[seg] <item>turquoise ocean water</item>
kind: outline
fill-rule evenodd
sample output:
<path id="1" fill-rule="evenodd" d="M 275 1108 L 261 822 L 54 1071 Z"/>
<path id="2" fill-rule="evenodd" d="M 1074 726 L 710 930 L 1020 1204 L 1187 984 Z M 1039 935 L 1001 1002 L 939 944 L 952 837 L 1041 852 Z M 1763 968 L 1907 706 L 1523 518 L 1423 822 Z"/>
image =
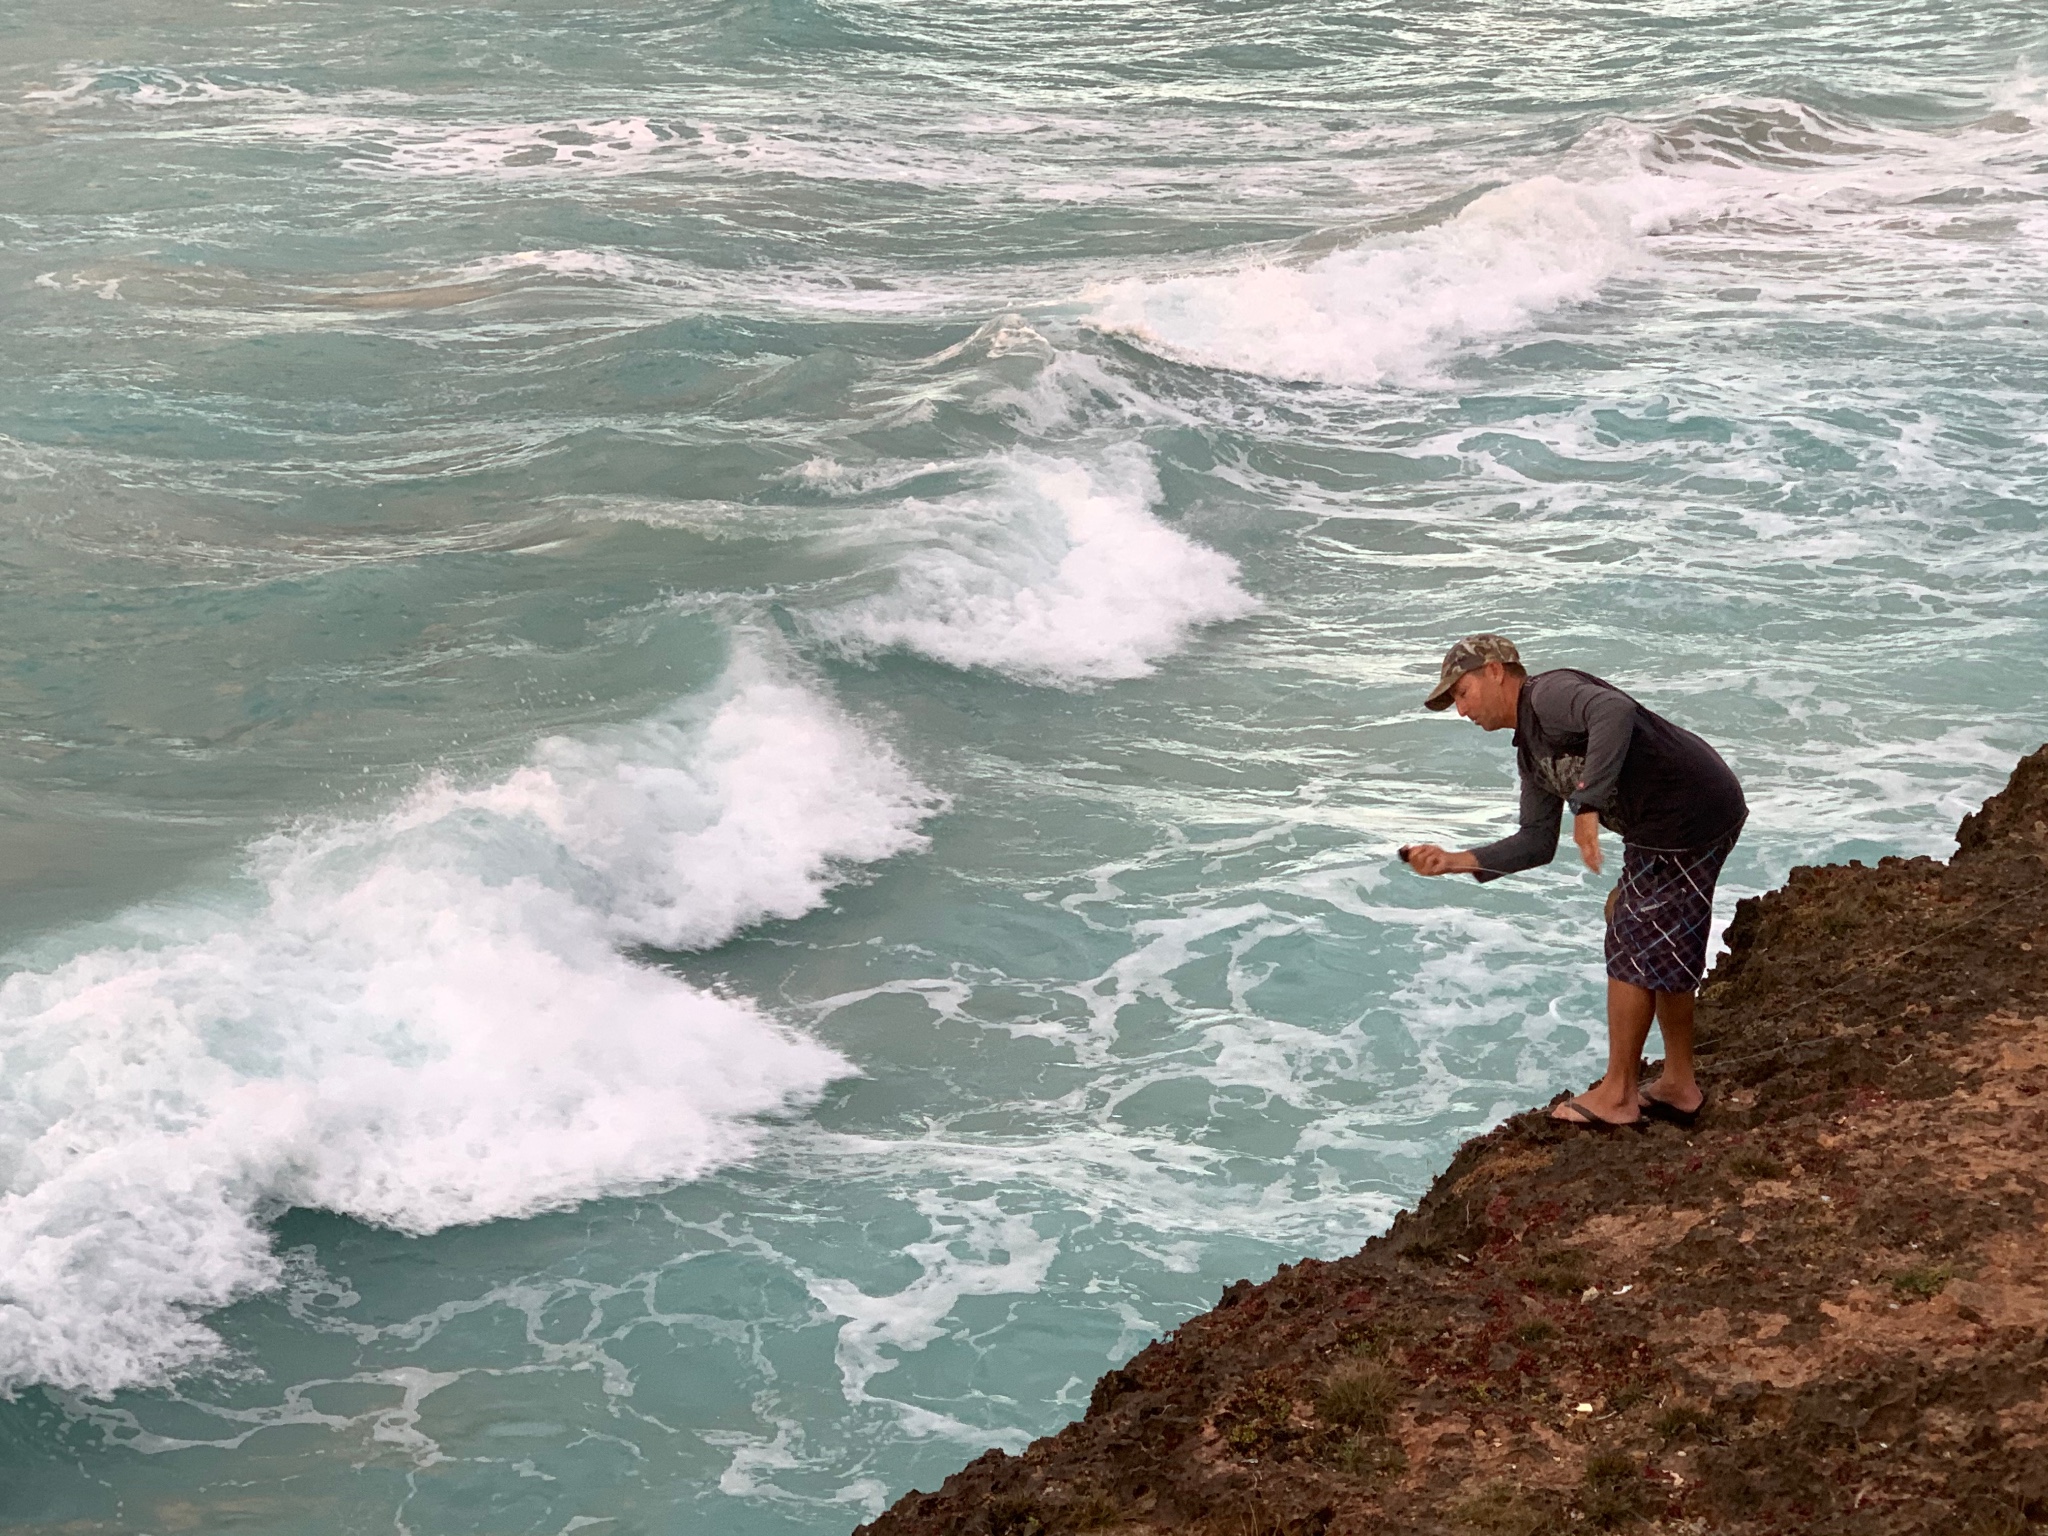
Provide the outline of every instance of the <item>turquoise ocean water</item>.
<path id="1" fill-rule="evenodd" d="M 1246 1275 L 1354 1248 L 1418 1193 L 1463 1137 L 1597 1070 L 1601 882 L 1568 865 L 1484 889 L 1405 876 L 1394 845 L 1496 836 L 1514 810 L 1508 743 L 1417 707 L 1447 642 L 1480 627 L 1615 679 L 1724 747 L 1754 807 L 1721 908 L 1808 860 L 1927 851 L 2044 736 L 2048 474 L 2048 24 L 2030 4 L 1604 4 L 758 0 L 399 6 L 375 0 L 74 0 L 0 16 L 0 924 L 0 1526 L 79 1531 L 836 1533 L 993 1444 L 1014 1448 L 1078 1415 L 1094 1377 Z"/>

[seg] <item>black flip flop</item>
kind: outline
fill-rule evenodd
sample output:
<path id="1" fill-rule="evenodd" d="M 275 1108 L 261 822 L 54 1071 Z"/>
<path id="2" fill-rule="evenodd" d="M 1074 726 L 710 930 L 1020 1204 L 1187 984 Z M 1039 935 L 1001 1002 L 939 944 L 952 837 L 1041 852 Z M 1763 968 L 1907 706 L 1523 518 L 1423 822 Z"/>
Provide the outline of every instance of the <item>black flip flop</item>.
<path id="1" fill-rule="evenodd" d="M 1599 1131 L 1637 1130 L 1641 1129 L 1641 1120 L 1625 1122 L 1612 1121 L 1594 1113 L 1579 1099 L 1573 1098 L 1560 1108 L 1576 1111 L 1579 1118 L 1572 1118 L 1552 1113 L 1549 1118 L 1561 1124 Z"/>
<path id="2" fill-rule="evenodd" d="M 1703 1092 L 1700 1104 L 1690 1111 L 1681 1110 L 1669 1103 L 1648 1095 L 1643 1096 L 1642 1110 L 1645 1116 L 1673 1124 L 1683 1129 L 1693 1129 L 1707 1105 L 1707 1098 Z"/>

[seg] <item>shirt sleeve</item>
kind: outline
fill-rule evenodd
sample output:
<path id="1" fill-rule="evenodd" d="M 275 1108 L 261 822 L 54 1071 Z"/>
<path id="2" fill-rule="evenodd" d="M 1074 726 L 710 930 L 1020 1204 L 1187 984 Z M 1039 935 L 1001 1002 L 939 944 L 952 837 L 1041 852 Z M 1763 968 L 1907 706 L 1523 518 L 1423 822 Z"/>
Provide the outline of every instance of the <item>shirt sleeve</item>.
<path id="1" fill-rule="evenodd" d="M 1481 867 L 1474 878 L 1481 883 L 1551 862 L 1558 847 L 1562 801 L 1526 775 L 1520 785 L 1520 826 L 1510 837 L 1471 851 Z"/>
<path id="2" fill-rule="evenodd" d="M 1588 745 L 1579 783 L 1569 802 L 1574 815 L 1586 811 L 1604 812 L 1612 808 L 1619 779 L 1635 731 L 1637 702 L 1620 690 L 1570 676 L 1546 678 L 1541 696 L 1531 700 L 1551 732 L 1585 732 Z"/>

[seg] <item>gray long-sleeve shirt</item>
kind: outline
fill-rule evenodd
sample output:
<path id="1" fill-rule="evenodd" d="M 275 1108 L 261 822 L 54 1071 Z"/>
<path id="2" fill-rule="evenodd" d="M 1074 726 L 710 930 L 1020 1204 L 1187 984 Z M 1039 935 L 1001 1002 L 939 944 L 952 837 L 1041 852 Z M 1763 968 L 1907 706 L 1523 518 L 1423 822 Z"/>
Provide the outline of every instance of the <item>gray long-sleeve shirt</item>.
<path id="1" fill-rule="evenodd" d="M 1619 689 L 1585 672 L 1558 669 L 1528 677 L 1522 688 L 1514 737 L 1520 781 L 1520 826 L 1513 835 L 1473 852 L 1482 867 L 1476 878 L 1483 881 L 1550 862 L 1557 847 L 1562 809 L 1598 812 L 1603 825 L 1621 835 L 1627 844 L 1663 852 L 1709 847 L 1735 834 L 1746 818 L 1746 803 L 1733 772 L 1708 743 L 1651 711 Z"/>

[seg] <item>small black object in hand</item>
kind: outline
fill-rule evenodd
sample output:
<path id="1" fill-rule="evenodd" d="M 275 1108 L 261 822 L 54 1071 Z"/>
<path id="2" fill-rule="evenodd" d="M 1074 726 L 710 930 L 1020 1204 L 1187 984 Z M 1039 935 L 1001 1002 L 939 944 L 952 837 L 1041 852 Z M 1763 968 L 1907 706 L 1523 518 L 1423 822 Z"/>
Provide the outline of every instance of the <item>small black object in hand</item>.
<path id="1" fill-rule="evenodd" d="M 1410 863 L 1412 849 L 1410 845 L 1403 845 L 1397 849 L 1397 855 L 1403 863 Z"/>

